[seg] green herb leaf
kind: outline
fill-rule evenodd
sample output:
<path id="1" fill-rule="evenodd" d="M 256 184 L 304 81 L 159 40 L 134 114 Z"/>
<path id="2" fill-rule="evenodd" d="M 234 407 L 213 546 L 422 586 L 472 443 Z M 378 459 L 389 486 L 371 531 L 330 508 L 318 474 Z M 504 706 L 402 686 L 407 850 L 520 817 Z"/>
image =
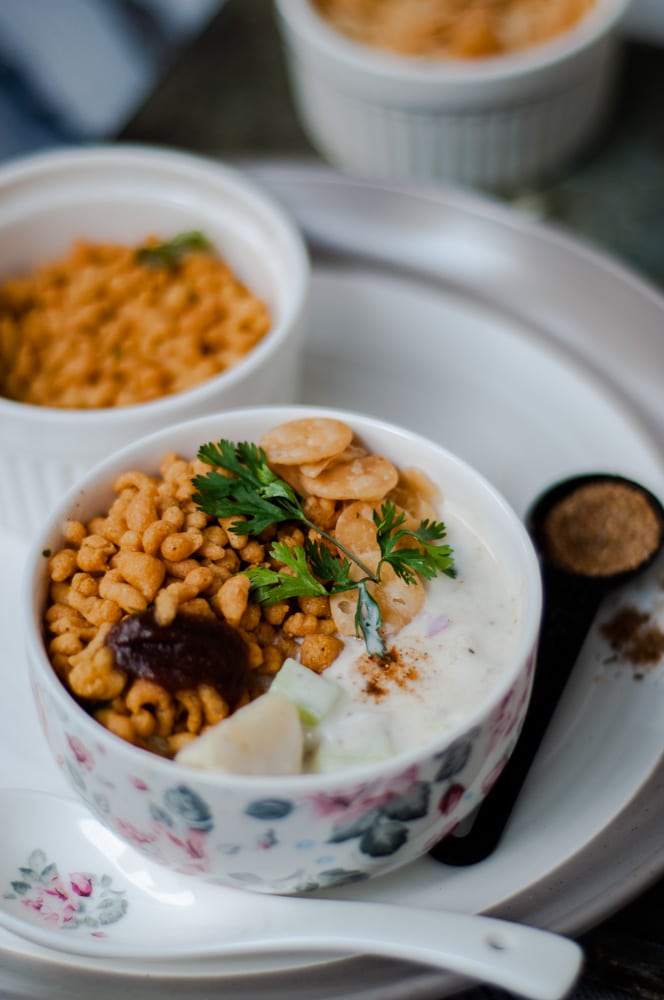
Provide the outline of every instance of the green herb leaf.
<path id="1" fill-rule="evenodd" d="M 381 557 L 375 573 L 355 554 L 305 516 L 302 499 L 294 489 L 272 471 L 264 451 L 254 443 L 244 442 L 235 445 L 226 440 L 203 445 L 198 452 L 199 459 L 212 467 L 209 473 L 194 477 L 194 502 L 209 515 L 216 518 L 239 518 L 229 529 L 239 534 L 259 535 L 267 528 L 288 521 L 298 522 L 313 530 L 323 541 L 306 538 L 303 547 L 277 542 L 271 546 L 270 557 L 284 567 L 283 571 L 264 566 L 251 567 L 245 571 L 251 582 L 252 594 L 259 603 L 269 604 L 299 596 L 322 596 L 357 590 L 358 596 L 355 618 L 357 633 L 363 635 L 369 654 L 384 657 L 386 650 L 380 631 L 382 622 L 379 605 L 367 589 L 368 582 L 380 583 L 380 566 L 387 562 L 408 585 L 417 581 L 418 575 L 430 579 L 441 572 L 454 577 L 456 573 L 451 547 L 438 544 L 446 535 L 445 524 L 424 519 L 416 529 L 405 528 L 405 515 L 389 500 L 373 515 Z M 353 563 L 365 575 L 359 579 L 351 577 Z M 404 539 L 412 539 L 416 545 L 404 545 Z"/>
<path id="2" fill-rule="evenodd" d="M 173 269 L 178 266 L 184 256 L 191 251 L 209 252 L 213 247 L 201 231 L 189 231 L 178 234 L 170 240 L 159 244 L 149 245 L 139 248 L 136 253 L 138 262 L 148 267 Z"/>
<path id="3" fill-rule="evenodd" d="M 305 553 L 314 573 L 318 579 L 326 583 L 329 588 L 328 593 L 340 593 L 355 587 L 355 582 L 350 575 L 351 564 L 350 560 L 333 555 L 327 546 L 319 542 L 305 539 Z"/>
<path id="4" fill-rule="evenodd" d="M 211 516 L 219 518 L 242 515 L 247 519 L 230 528 L 237 533 L 258 535 L 271 525 L 294 519 L 301 520 L 300 501 L 292 488 L 273 473 L 269 466 L 264 452 L 254 444 L 244 442 L 234 446 L 230 442 L 222 440 L 217 444 L 206 444 L 199 449 L 198 456 L 204 463 L 224 469 L 233 475 L 228 476 L 216 471 L 194 478 L 193 483 L 196 489 L 193 499 L 200 508 Z"/>
<path id="5" fill-rule="evenodd" d="M 325 586 L 314 577 L 308 564 L 305 550 L 299 547 L 291 547 L 284 543 L 278 542 L 272 545 L 270 552 L 271 557 L 285 566 L 292 572 L 278 572 L 267 567 L 252 567 L 245 571 L 251 582 L 254 597 L 259 603 L 270 604 L 293 597 L 302 596 L 325 596 L 328 592 Z"/>
<path id="6" fill-rule="evenodd" d="M 386 652 L 385 646 L 380 631 L 382 620 L 379 606 L 368 590 L 366 580 L 358 581 L 357 588 L 359 593 L 355 616 L 356 631 L 362 633 L 368 653 L 373 656 L 384 657 Z"/>
<path id="7" fill-rule="evenodd" d="M 416 529 L 404 528 L 405 514 L 397 514 L 396 506 L 389 501 L 382 505 L 380 512 L 374 512 L 374 521 L 377 531 L 377 538 L 381 551 L 381 562 L 389 563 L 400 577 L 407 583 L 414 583 L 418 574 L 427 579 L 433 579 L 439 572 L 455 578 L 456 570 L 451 546 L 434 544 L 446 537 L 446 528 L 443 522 L 423 520 Z M 408 537 L 413 538 L 419 543 L 418 547 L 408 547 L 398 544 Z"/>

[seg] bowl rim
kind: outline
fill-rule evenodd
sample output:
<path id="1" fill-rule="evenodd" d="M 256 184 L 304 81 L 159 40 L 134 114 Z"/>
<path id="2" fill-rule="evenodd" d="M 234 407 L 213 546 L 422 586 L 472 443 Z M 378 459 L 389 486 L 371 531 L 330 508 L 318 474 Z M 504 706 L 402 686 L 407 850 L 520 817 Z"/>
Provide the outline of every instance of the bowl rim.
<path id="1" fill-rule="evenodd" d="M 40 426 L 46 421 L 56 427 L 72 427 L 85 422 L 86 427 L 101 424 L 105 427 L 120 428 L 134 423 L 138 417 L 155 420 L 161 417 L 175 419 L 180 409 L 207 403 L 224 388 L 232 389 L 268 360 L 302 319 L 306 307 L 311 273 L 310 257 L 304 238 L 287 209 L 267 190 L 238 168 L 205 156 L 168 147 L 129 143 L 100 143 L 43 151 L 13 158 L 0 165 L 0 201 L 10 185 L 43 179 L 46 184 L 53 169 L 60 175 L 72 168 L 87 171 L 117 167 L 128 169 L 133 165 L 173 171 L 189 184 L 198 178 L 217 185 L 222 196 L 239 191 L 268 219 L 293 263 L 292 278 L 284 292 L 281 314 L 262 340 L 232 367 L 187 389 L 151 400 L 118 407 L 72 408 L 45 406 L 17 401 L 0 395 L 0 418 Z"/>
<path id="2" fill-rule="evenodd" d="M 500 704 L 536 652 L 542 608 L 543 594 L 538 556 L 524 523 L 504 497 L 488 479 L 468 462 L 430 438 L 385 420 L 347 409 L 296 403 L 233 408 L 193 419 L 143 436 L 131 444 L 115 451 L 84 474 L 53 507 L 43 527 L 29 547 L 21 583 L 21 605 L 29 673 L 48 689 L 64 709 L 74 714 L 94 745 L 106 742 L 138 770 L 141 764 L 153 773 L 162 771 L 172 782 L 194 780 L 209 789 L 221 789 L 252 794 L 267 783 L 273 791 L 295 794 L 338 787 L 340 783 L 358 784 L 388 778 L 440 753 L 477 728 Z M 90 716 L 58 678 L 46 651 L 41 624 L 43 611 L 39 583 L 44 581 L 45 556 L 53 536 L 74 504 L 103 477 L 107 478 L 130 465 L 133 454 L 155 448 L 155 465 L 161 452 L 168 450 L 168 437 L 173 434 L 190 435 L 214 422 L 256 420 L 279 422 L 305 416 L 322 416 L 345 420 L 360 433 L 384 435 L 417 442 L 419 446 L 435 451 L 442 460 L 456 467 L 500 514 L 506 526 L 512 531 L 519 550 L 526 583 L 523 596 L 523 622 L 518 641 L 509 664 L 489 693 L 464 719 L 438 737 L 381 761 L 328 772 L 306 772 L 280 776 L 233 774 L 194 768 L 163 757 L 129 743 L 108 730 Z"/>
<path id="3" fill-rule="evenodd" d="M 334 28 L 315 10 L 310 0 L 274 0 L 280 19 L 298 36 L 300 41 L 325 59 L 374 81 L 437 85 L 472 84 L 480 85 L 519 78 L 551 68 L 581 53 L 615 28 L 635 0 L 596 0 L 595 4 L 575 25 L 548 41 L 514 52 L 470 60 L 447 60 L 400 55 L 357 42 Z"/>

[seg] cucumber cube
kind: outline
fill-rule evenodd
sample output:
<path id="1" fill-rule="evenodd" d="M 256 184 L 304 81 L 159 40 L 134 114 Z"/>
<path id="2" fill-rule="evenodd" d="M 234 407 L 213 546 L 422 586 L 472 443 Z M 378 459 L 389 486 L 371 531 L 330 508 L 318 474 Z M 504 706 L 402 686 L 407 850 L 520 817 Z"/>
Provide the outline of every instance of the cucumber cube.
<path id="1" fill-rule="evenodd" d="M 314 754 L 310 769 L 321 772 L 341 770 L 383 760 L 394 755 L 395 751 L 389 728 L 389 717 L 386 713 L 366 712 L 356 712 L 342 720 L 329 733 L 325 733 Z"/>
<path id="2" fill-rule="evenodd" d="M 284 662 L 274 678 L 270 688 L 270 692 L 279 692 L 289 698 L 296 707 L 303 725 L 309 727 L 315 727 L 330 712 L 342 694 L 342 688 L 335 682 L 307 668 L 294 659 L 289 657 Z"/>

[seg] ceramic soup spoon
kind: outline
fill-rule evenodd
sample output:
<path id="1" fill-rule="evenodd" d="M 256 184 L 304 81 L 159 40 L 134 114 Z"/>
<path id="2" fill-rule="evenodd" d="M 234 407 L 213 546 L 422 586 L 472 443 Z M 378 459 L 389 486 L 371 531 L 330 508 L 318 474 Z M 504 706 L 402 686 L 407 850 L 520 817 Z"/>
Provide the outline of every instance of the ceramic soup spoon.
<path id="1" fill-rule="evenodd" d="M 583 952 L 575 942 L 549 932 L 494 918 L 379 904 L 311 898 L 267 896 L 223 888 L 172 872 L 141 857 L 94 818 L 80 802 L 39 792 L 1 790 L 0 813 L 4 819 L 0 836 L 0 925 L 40 945 L 70 953 L 109 958 L 170 960 L 197 957 L 279 952 L 383 955 L 441 968 L 539 1000 L 556 1000 L 568 994 L 580 970 Z"/>

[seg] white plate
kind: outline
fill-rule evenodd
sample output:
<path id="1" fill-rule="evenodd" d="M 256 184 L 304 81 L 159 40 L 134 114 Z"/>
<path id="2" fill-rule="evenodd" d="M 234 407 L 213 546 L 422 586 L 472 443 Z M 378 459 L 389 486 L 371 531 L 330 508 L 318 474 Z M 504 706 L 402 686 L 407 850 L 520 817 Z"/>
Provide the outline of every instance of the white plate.
<path id="1" fill-rule="evenodd" d="M 599 467 L 636 477 L 664 496 L 664 460 L 645 425 L 661 428 L 662 412 L 647 406 L 648 388 L 663 361 L 664 304 L 654 293 L 613 264 L 539 226 L 481 200 L 449 194 L 403 193 L 347 183 L 322 171 L 276 168 L 259 172 L 310 229 L 306 206 L 315 208 L 315 225 L 338 239 L 346 215 L 354 220 L 347 232 L 376 240 L 373 251 L 408 252 L 411 275 L 397 275 L 344 258 L 333 265 L 316 262 L 303 399 L 373 412 L 430 434 L 479 466 L 522 512 L 534 495 L 554 478 Z M 663 807 L 647 809 L 649 794 L 660 791 L 661 720 L 664 716 L 664 664 L 637 683 L 630 668 L 606 667 L 606 647 L 592 634 L 501 845 L 492 857 L 474 868 L 448 869 L 427 858 L 393 876 L 337 891 L 337 895 L 472 910 L 490 910 L 574 934 L 619 905 L 664 868 L 664 854 L 656 829 Z M 365 958 L 315 962 L 302 956 L 170 963 L 92 961 L 49 952 L 0 932 L 0 987 L 3 997 L 49 995 L 54 982 L 71 997 L 114 997 L 122 987 L 136 997 L 188 996 L 285 1000 L 333 997 L 355 1000 L 440 997 L 457 989 L 460 981 L 401 963 Z M 16 578 L 25 551 L 17 541 L 0 537 L 0 627 L 4 652 L 0 665 L 6 713 L 0 732 L 0 785 L 65 790 L 64 780 L 50 760 L 32 711 L 21 639 L 16 630 Z M 627 595 L 664 618 L 656 571 Z M 490 260 L 501 268 L 503 294 L 491 302 Z M 629 330 L 630 374 L 622 379 L 622 327 Z M 220 906 L 234 906 L 235 891 L 219 889 Z M 426 258 L 429 279 L 420 279 L 416 251 Z M 573 331 L 574 359 L 565 343 L 564 330 Z M 384 240 L 387 229 L 399 237 L 396 245 Z M 429 280 L 435 272 L 447 285 Z"/>
<path id="2" fill-rule="evenodd" d="M 633 0 L 624 20 L 623 29 L 626 37 L 652 45 L 664 43 L 664 6 L 660 0 Z"/>

